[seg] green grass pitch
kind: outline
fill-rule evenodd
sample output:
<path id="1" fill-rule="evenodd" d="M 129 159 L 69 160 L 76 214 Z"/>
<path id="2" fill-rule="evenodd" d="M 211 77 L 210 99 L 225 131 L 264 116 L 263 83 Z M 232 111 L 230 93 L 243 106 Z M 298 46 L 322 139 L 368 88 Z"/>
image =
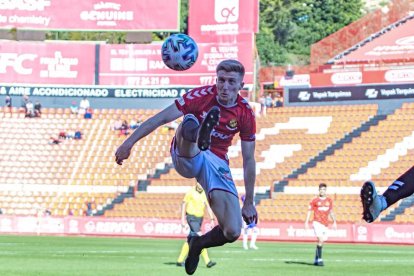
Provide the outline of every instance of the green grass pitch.
<path id="1" fill-rule="evenodd" d="M 183 240 L 173 239 L 105 238 L 91 237 L 59 237 L 37 236 L 0 236 L 0 275 L 137 275 L 186 275 L 184 269 L 176 266 L 176 259 L 180 251 Z M 206 268 L 201 258 L 198 270 L 194 275 L 218 275 L 222 276 L 233 275 L 280 275 L 284 276 L 293 275 L 351 275 L 376 275 L 411 275 L 414 271 L 414 246 L 368 245 L 346 244 L 326 244 L 323 253 L 325 267 L 314 267 L 312 263 L 314 258 L 315 244 L 311 243 L 292 243 L 258 242 L 259 250 L 255 251 L 251 250 L 247 251 L 242 249 L 241 240 L 237 242 L 209 250 L 210 258 L 218 264 L 210 269 Z"/>

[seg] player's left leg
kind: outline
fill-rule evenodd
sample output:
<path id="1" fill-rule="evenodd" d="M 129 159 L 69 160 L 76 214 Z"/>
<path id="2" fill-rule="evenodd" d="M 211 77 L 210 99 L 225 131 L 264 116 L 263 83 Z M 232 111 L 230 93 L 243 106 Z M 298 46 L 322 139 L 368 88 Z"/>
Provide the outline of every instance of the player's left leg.
<path id="1" fill-rule="evenodd" d="M 314 265 L 319 266 L 324 266 L 324 263 L 322 257 L 322 250 L 324 242 L 327 241 L 328 237 L 328 228 L 320 222 L 314 221 L 313 224 L 314 231 L 317 238 L 317 244 L 316 248 L 315 255 Z"/>
<path id="2" fill-rule="evenodd" d="M 318 266 L 322 266 L 324 265 L 322 257 L 322 250 L 324 241 L 323 237 L 320 236 L 316 238 L 318 239 L 318 240 L 315 253 L 315 258 L 314 265 Z"/>
<path id="3" fill-rule="evenodd" d="M 229 192 L 221 190 L 212 190 L 210 193 L 210 205 L 218 221 L 218 225 L 214 227 L 211 231 L 200 237 L 193 237 L 190 241 L 190 248 L 188 256 L 185 263 L 186 272 L 191 276 L 197 268 L 199 260 L 199 256 L 202 250 L 201 249 L 219 246 L 236 241 L 239 237 L 241 233 L 242 221 L 240 214 L 240 208 L 239 201 L 237 196 Z"/>

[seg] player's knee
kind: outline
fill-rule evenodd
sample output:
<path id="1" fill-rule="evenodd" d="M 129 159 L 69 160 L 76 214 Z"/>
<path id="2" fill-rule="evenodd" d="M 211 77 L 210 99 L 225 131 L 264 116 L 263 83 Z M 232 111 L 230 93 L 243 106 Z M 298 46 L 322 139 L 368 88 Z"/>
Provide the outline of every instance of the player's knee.
<path id="1" fill-rule="evenodd" d="M 230 229 L 223 231 L 223 233 L 225 237 L 229 242 L 233 242 L 237 240 L 240 237 L 241 233 L 241 229 Z"/>

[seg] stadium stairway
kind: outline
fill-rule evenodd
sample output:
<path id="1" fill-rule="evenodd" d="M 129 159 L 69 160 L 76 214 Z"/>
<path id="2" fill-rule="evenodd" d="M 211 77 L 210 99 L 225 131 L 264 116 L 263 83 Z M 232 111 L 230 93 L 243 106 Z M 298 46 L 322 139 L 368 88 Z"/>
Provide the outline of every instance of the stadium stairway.
<path id="1" fill-rule="evenodd" d="M 106 210 L 110 210 L 114 208 L 114 204 L 120 204 L 124 202 L 125 198 L 135 197 L 134 196 L 134 189 L 133 187 L 129 187 L 127 192 L 123 192 L 121 193 L 115 198 L 113 200 L 110 204 L 105 205 L 101 210 L 98 210 L 94 216 L 100 216 L 104 215 Z"/>
<path id="2" fill-rule="evenodd" d="M 400 204 L 393 210 L 388 214 L 385 217 L 381 218 L 381 221 L 395 221 L 397 215 L 399 215 L 404 214 L 407 209 L 414 206 L 414 195 L 411 196 L 406 198 L 402 200 Z"/>
<path id="3" fill-rule="evenodd" d="M 275 183 L 274 186 L 274 192 L 283 192 L 285 187 L 289 184 L 289 179 L 296 179 L 301 174 L 305 174 L 309 168 L 315 167 L 318 162 L 325 160 L 326 156 L 333 155 L 336 149 L 340 149 L 347 143 L 351 143 L 354 138 L 360 136 L 362 132 L 369 131 L 371 126 L 378 125 L 379 121 L 385 120 L 387 117 L 387 115 L 382 114 L 380 115 L 376 115 L 371 118 L 360 125 L 360 126 L 349 133 L 335 143 L 329 146 L 324 150 L 317 155 L 313 157 L 307 162 L 303 164 L 284 179 Z"/>

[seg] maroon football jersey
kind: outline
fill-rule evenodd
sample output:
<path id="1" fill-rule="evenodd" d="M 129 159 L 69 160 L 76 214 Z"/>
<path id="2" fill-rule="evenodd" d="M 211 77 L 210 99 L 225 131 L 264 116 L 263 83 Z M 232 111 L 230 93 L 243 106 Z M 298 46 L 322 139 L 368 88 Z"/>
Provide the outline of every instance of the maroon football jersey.
<path id="1" fill-rule="evenodd" d="M 216 85 L 211 85 L 193 89 L 180 98 L 174 101 L 177 107 L 184 115 L 189 114 L 195 115 L 199 121 L 201 123 L 209 110 L 214 106 L 218 106 L 220 109 L 220 118 L 219 123 L 212 132 L 212 140 L 210 150 L 219 157 L 225 160 L 228 160 L 226 154 L 235 134 L 240 133 L 239 135 L 242 141 L 255 141 L 256 125 L 254 113 L 247 101 L 239 95 L 238 96 L 235 104 L 231 106 L 225 106 L 220 104 L 217 99 L 217 89 Z"/>

